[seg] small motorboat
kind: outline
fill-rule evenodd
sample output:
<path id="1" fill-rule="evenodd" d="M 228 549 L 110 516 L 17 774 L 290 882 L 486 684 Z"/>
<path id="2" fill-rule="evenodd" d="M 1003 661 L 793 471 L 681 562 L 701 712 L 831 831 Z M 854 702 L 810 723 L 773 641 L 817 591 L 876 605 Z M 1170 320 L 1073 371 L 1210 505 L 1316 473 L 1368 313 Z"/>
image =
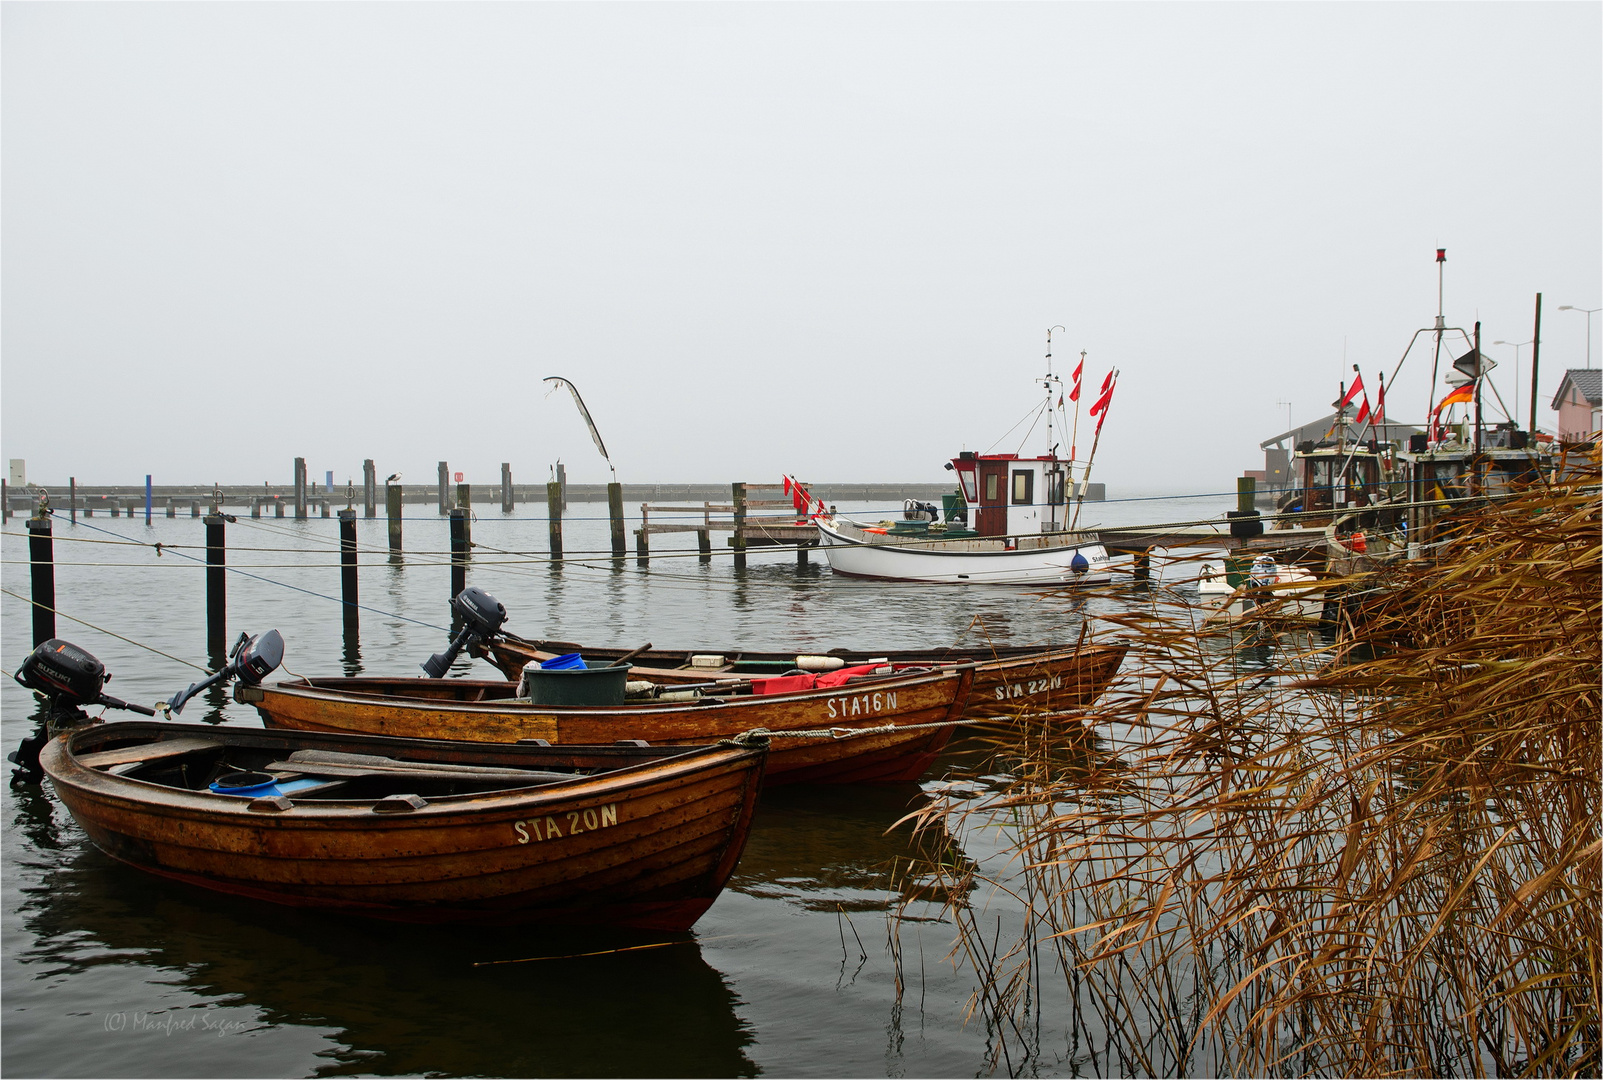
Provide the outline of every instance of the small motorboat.
<path id="1" fill-rule="evenodd" d="M 594 923 L 668 930 L 687 930 L 715 900 L 745 847 L 766 753 L 764 745 L 554 747 L 358 737 L 147 721 L 89 725 L 57 736 L 41 752 L 40 763 L 62 801 L 98 848 L 111 857 L 158 875 L 223 892 L 295 906 L 329 908 L 400 921 Z"/>
<path id="2" fill-rule="evenodd" d="M 1299 621 L 1318 621 L 1323 617 L 1325 594 L 1314 574 L 1304 567 L 1282 564 L 1267 554 L 1257 556 L 1239 585 L 1232 584 L 1224 562 L 1217 560 L 1202 562 L 1197 584 L 1209 621 L 1223 620 L 1233 622 L 1251 618 Z"/>
<path id="3" fill-rule="evenodd" d="M 688 929 L 716 899 L 745 846 L 762 777 L 767 745 L 760 738 L 700 747 L 509 745 L 346 736 L 153 721 L 92 723 L 82 707 L 122 704 L 101 696 L 105 670 L 85 652 L 66 646 L 98 668 L 79 665 L 80 678 L 57 679 L 24 669 L 29 684 L 48 698 L 52 734 L 38 754 L 38 766 L 94 844 L 109 856 L 154 874 L 214 890 L 292 906 L 329 909 L 401 921 L 592 923 L 677 931 Z"/>
<path id="4" fill-rule="evenodd" d="M 602 669 L 546 665 L 519 682 L 442 678 L 460 651 L 488 641 L 506 619 L 505 607 L 484 591 L 470 586 L 452 599 L 452 610 L 462 629 L 446 649 L 421 665 L 431 677 L 296 678 L 271 684 L 242 678 L 235 688 L 235 700 L 254 706 L 268 727 L 398 737 L 509 743 L 536 739 L 559 745 L 603 744 L 617 740 L 643 740 L 653 745 L 702 745 L 758 731 L 772 738 L 765 783 L 898 783 L 916 780 L 934 761 L 961 722 L 974 680 L 973 662 L 937 667 L 866 663 L 825 673 L 664 688 L 642 682 L 647 689 L 670 689 L 628 699 L 628 664 L 615 662 Z"/>
<path id="5" fill-rule="evenodd" d="M 511 680 L 517 681 L 528 664 L 554 661 L 563 655 L 580 654 L 592 667 L 613 663 L 627 656 L 633 664 L 629 678 L 669 685 L 743 680 L 786 675 L 793 671 L 824 673 L 856 665 L 932 666 L 955 663 L 975 663 L 974 681 L 963 716 L 971 720 L 1070 712 L 1087 707 L 1109 686 L 1127 650 L 1124 644 L 1085 644 L 1051 647 L 994 645 L 903 650 L 856 650 L 837 648 L 812 654 L 718 648 L 629 650 L 550 640 L 529 640 L 503 630 L 475 647 L 475 654 L 485 656 Z"/>

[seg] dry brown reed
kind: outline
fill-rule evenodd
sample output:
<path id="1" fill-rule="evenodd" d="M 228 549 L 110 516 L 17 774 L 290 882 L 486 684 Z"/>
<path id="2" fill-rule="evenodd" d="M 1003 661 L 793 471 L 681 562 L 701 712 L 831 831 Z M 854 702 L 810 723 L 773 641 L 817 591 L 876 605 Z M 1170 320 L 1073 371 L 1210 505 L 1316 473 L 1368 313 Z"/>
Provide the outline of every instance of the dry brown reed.
<path id="1" fill-rule="evenodd" d="M 995 742 L 1017 780 L 992 800 L 930 805 L 922 820 L 958 836 L 983 824 L 1005 826 L 1012 862 L 988 873 L 994 901 L 981 900 L 970 863 L 946 893 L 964 900 L 946 910 L 959 929 L 954 953 L 980 976 L 973 1008 L 990 1028 L 996 1068 L 1015 1074 L 1046 1070 L 1103 1075 L 1599 1075 L 1600 531 L 1596 459 L 1561 484 L 1471 512 L 1433 559 L 1398 564 L 1347 582 L 1339 637 L 1298 636 L 1268 624 L 1206 629 L 1183 591 L 1153 589 L 1148 605 L 1116 621 L 1133 648 L 1120 679 L 1079 731 L 1040 726 Z"/>

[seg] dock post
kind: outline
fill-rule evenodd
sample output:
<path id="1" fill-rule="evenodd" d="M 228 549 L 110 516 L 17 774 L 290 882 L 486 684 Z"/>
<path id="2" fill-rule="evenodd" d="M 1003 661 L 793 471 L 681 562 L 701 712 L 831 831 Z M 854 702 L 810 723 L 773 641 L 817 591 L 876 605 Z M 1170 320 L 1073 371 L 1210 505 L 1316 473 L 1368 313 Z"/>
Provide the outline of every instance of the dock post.
<path id="1" fill-rule="evenodd" d="M 34 647 L 56 637 L 52 523 L 46 507 L 40 505 L 27 523 L 30 558 Z"/>
<path id="2" fill-rule="evenodd" d="M 501 467 L 501 506 L 503 514 L 509 514 L 513 512 L 514 501 L 511 470 L 509 462 L 502 462 Z"/>
<path id="3" fill-rule="evenodd" d="M 76 495 L 76 482 L 75 477 L 69 477 L 69 509 L 71 522 L 75 525 L 77 516 Z"/>
<path id="4" fill-rule="evenodd" d="M 354 508 L 338 510 L 343 611 L 345 628 L 351 629 L 359 618 L 356 513 Z"/>
<path id="5" fill-rule="evenodd" d="M 644 526 L 636 531 L 636 548 L 637 566 L 644 568 L 649 566 L 649 535 L 647 530 Z"/>
<path id="6" fill-rule="evenodd" d="M 171 518 L 176 518 L 177 505 L 172 498 L 169 498 L 166 508 L 166 517 Z"/>
<path id="7" fill-rule="evenodd" d="M 8 483 L 6 479 L 0 477 L 0 521 L 9 521 L 11 514 L 9 503 Z"/>
<path id="8" fill-rule="evenodd" d="M 607 486 L 607 493 L 611 532 L 611 545 L 614 558 L 620 559 L 625 557 L 627 549 L 621 483 L 611 481 Z"/>
<path id="9" fill-rule="evenodd" d="M 797 557 L 797 571 L 804 571 L 808 565 L 808 545 L 802 542 L 798 542 L 796 551 Z"/>
<path id="10" fill-rule="evenodd" d="M 331 515 L 331 501 L 326 497 L 322 500 L 320 513 L 322 518 L 329 518 Z"/>
<path id="11" fill-rule="evenodd" d="M 373 459 L 364 459 L 363 467 L 364 481 L 364 516 L 369 519 L 376 518 L 376 467 Z"/>
<path id="12" fill-rule="evenodd" d="M 303 520 L 307 519 L 307 474 L 305 461 L 304 457 L 296 457 L 294 461 L 293 490 L 293 497 L 296 520 Z"/>
<path id="13" fill-rule="evenodd" d="M 559 461 L 555 466 L 556 478 L 560 488 L 561 496 L 560 500 L 561 508 L 565 511 L 567 507 L 567 481 L 565 465 Z"/>
<path id="14" fill-rule="evenodd" d="M 469 543 L 467 533 L 467 521 L 468 511 L 462 507 L 453 507 L 449 512 L 450 526 L 451 570 L 451 598 L 455 599 L 466 587 L 466 565 L 469 549 Z"/>
<path id="15" fill-rule="evenodd" d="M 193 518 L 198 518 L 201 516 L 199 500 L 192 500 L 190 506 L 190 516 Z"/>
<path id="16" fill-rule="evenodd" d="M 746 565 L 746 543 L 743 531 L 746 514 L 746 483 L 735 481 L 732 485 L 733 529 L 730 544 L 733 551 L 734 565 L 736 569 L 744 569 Z"/>
<path id="17" fill-rule="evenodd" d="M 470 485 L 466 483 L 457 484 L 456 507 L 464 510 L 464 537 L 466 543 L 470 549 L 472 543 L 471 539 L 472 517 Z"/>
<path id="18" fill-rule="evenodd" d="M 554 560 L 560 560 L 562 556 L 562 497 L 560 481 L 553 480 L 546 484 L 548 511 L 550 557 Z"/>
<path id="19" fill-rule="evenodd" d="M 251 500 L 251 510 L 250 517 L 259 519 L 261 515 L 262 500 L 258 497 Z"/>
<path id="20" fill-rule="evenodd" d="M 144 504 L 145 518 L 147 526 L 151 524 L 152 516 L 153 491 L 151 474 L 146 474 L 145 479 L 145 487 Z"/>
<path id="21" fill-rule="evenodd" d="M 1136 583 L 1144 585 L 1150 582 L 1150 569 L 1151 549 L 1147 549 L 1134 554 L 1133 579 Z"/>
<path id="22" fill-rule="evenodd" d="M 402 550 L 402 500 L 403 490 L 400 484 L 386 482 L 386 502 L 388 522 L 388 545 L 391 557 L 398 557 Z"/>
<path id="23" fill-rule="evenodd" d="M 1263 535 L 1263 526 L 1261 517 L 1256 507 L 1256 478 L 1251 476 L 1240 476 L 1237 481 L 1238 506 L 1236 511 L 1227 512 L 1227 517 L 1230 521 L 1230 533 L 1233 538 L 1244 539 Z"/>
<path id="24" fill-rule="evenodd" d="M 439 514 L 443 516 L 449 512 L 449 501 L 448 482 L 449 478 L 448 465 L 447 461 L 439 461 L 438 466 L 438 485 L 437 489 Z"/>
<path id="25" fill-rule="evenodd" d="M 221 657 L 227 653 L 226 633 L 225 518 L 219 513 L 208 513 L 204 520 L 206 535 L 206 584 L 208 651 L 213 657 Z"/>
<path id="26" fill-rule="evenodd" d="M 710 528 L 697 530 L 698 550 L 698 561 L 706 563 L 711 561 L 711 551 Z"/>
<path id="27" fill-rule="evenodd" d="M 285 511 L 285 504 L 281 499 L 275 501 L 275 517 L 282 518 L 286 516 Z"/>

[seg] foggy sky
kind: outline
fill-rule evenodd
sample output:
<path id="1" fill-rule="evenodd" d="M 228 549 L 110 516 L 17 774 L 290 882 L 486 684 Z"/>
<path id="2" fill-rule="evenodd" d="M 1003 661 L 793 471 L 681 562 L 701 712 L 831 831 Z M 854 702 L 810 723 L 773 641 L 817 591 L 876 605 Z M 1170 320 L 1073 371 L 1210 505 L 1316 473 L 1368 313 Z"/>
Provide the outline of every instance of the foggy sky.
<path id="1" fill-rule="evenodd" d="M 1116 493 L 1226 491 L 1242 469 L 1263 467 L 1257 443 L 1287 427 L 1324 415 L 1356 362 L 1370 383 L 1437 314 L 1436 247 L 1446 247 L 1446 322 L 1468 328 L 1478 319 L 1510 405 L 1514 351 L 1490 343 L 1531 339 L 1534 294 L 1544 292 L 1541 423 L 1563 368 L 1584 365 L 1586 317 L 1557 307 L 1602 305 L 1603 126 L 1599 4 L 986 5 L 6 4 L 1 11 L 0 458 L 25 458 L 34 483 L 289 482 L 292 457 L 359 482 L 362 458 L 426 484 L 443 458 L 477 484 L 496 484 L 504 460 L 520 482 L 540 482 L 560 457 L 575 483 L 609 479 L 566 395 L 546 397 L 543 375 L 568 376 L 584 393 L 624 482 L 937 481 L 958 449 L 988 449 L 1038 401 L 1047 326 L 1063 373 L 1087 350 L 1087 382 L 1123 371 L 1092 476 Z M 1388 401 L 1394 418 L 1420 419 L 1431 397 L 1429 352 L 1415 351 Z M 1520 350 L 1520 415 L 1529 412 L 1529 347 Z M 1603 311 L 1592 318 L 1593 365 L 1603 364 Z"/>

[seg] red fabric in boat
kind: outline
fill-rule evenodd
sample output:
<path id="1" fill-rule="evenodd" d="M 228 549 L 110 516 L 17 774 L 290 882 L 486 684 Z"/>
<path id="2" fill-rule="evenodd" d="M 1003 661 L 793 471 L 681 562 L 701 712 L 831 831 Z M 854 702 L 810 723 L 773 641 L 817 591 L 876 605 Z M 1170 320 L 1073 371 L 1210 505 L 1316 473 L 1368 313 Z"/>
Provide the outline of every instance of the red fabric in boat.
<path id="1" fill-rule="evenodd" d="M 843 685 L 852 677 L 871 673 L 882 665 L 860 665 L 841 669 L 821 675 L 807 674 L 752 679 L 753 694 L 768 695 L 794 693 L 819 688 L 831 688 Z"/>
<path id="2" fill-rule="evenodd" d="M 880 665 L 874 665 L 870 664 L 843 668 L 816 677 L 816 686 L 820 688 L 829 688 L 844 685 L 851 677 L 873 673 Z"/>
<path id="3" fill-rule="evenodd" d="M 817 676 L 810 674 L 768 677 L 752 680 L 753 693 L 759 695 L 788 694 L 813 689 L 817 684 Z"/>

